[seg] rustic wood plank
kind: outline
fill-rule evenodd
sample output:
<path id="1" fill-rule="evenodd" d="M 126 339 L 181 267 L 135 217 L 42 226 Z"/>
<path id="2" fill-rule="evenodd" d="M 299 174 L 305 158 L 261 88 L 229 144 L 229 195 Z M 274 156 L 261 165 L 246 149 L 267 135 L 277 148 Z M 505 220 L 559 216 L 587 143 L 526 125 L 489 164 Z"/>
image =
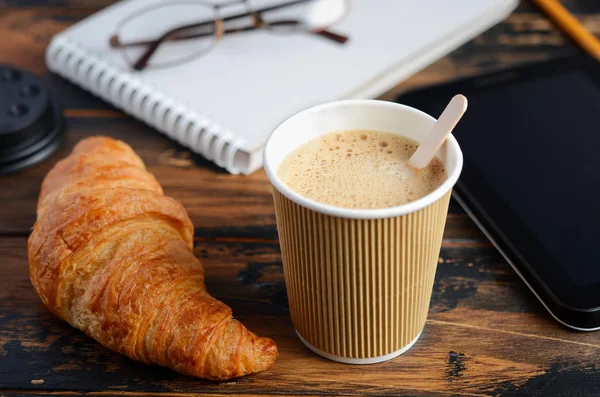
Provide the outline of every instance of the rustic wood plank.
<path id="1" fill-rule="evenodd" d="M 268 183 L 262 171 L 249 177 L 232 177 L 98 99 L 58 77 L 47 73 L 42 53 L 52 35 L 111 2 L 107 0 L 0 0 L 0 60 L 28 69 L 46 77 L 67 108 L 70 126 L 64 147 L 51 160 L 14 177 L 0 178 L 0 244 L 0 395 L 149 395 L 187 396 L 198 393 L 209 395 L 305 395 L 540 396 L 545 395 L 598 396 L 600 333 L 586 334 L 569 331 L 556 324 L 454 203 L 451 207 L 426 330 L 418 344 L 406 355 L 390 362 L 366 367 L 345 366 L 320 359 L 305 349 L 294 335 L 289 317 Z M 255 331 L 275 338 L 282 353 L 272 371 L 230 382 L 216 383 L 182 377 L 166 369 L 144 366 L 111 352 L 52 316 L 40 303 L 28 281 L 25 238 L 34 218 L 36 197 L 43 175 L 78 139 L 97 132 L 124 139 L 136 148 L 169 193 L 187 207 L 196 227 L 196 253 L 205 263 L 208 289 L 231 306 L 237 316 Z M 399 92 L 434 83 L 569 54 L 577 50 L 527 1 L 522 1 L 517 12 L 502 23 L 382 96 L 391 101 Z M 577 14 L 591 31 L 600 35 L 600 2 L 567 0 L 563 2 Z"/>
<path id="2" fill-rule="evenodd" d="M 197 241 L 196 253 L 205 264 L 208 291 L 232 307 L 235 316 L 256 332 L 272 337 L 278 344 L 281 354 L 275 366 L 269 371 L 229 382 L 217 383 L 182 376 L 163 368 L 146 366 L 109 351 L 81 333 L 55 318 L 41 304 L 28 280 L 25 238 L 2 238 L 0 245 L 0 394 L 8 394 L 10 390 L 90 392 L 104 390 L 107 394 L 125 392 L 164 393 L 269 394 L 275 392 L 284 394 L 371 395 L 459 395 L 472 396 L 527 395 L 534 389 L 570 385 L 572 395 L 597 395 L 595 379 L 600 375 L 600 333 L 579 333 L 566 330 L 555 323 L 492 248 L 444 248 L 441 254 L 428 321 L 422 338 L 407 354 L 389 362 L 370 366 L 347 366 L 322 359 L 305 349 L 294 334 L 289 315 L 277 242 L 223 242 L 202 238 Z"/>
<path id="3" fill-rule="evenodd" d="M 32 7 L 38 7 L 59 8 L 77 10 L 83 8 L 88 9 L 100 9 L 116 2 L 116 0 L 0 0 L 0 6 L 25 8 Z"/>
<path id="4" fill-rule="evenodd" d="M 13 390 L 6 390 L 2 396 L 6 395 L 11 397 L 30 396 L 44 397 L 67 396 L 84 396 L 121 397 L 154 396 L 177 397 L 188 397 L 196 394 L 185 393 L 163 392 L 157 393 L 135 392 L 124 392 L 96 391 L 81 393 L 69 391 L 51 392 L 40 392 L 36 390 L 20 390 L 16 392 Z M 202 397 L 217 397 L 230 396 L 232 393 L 202 393 Z M 274 397 L 289 397 L 289 394 L 265 394 L 265 396 Z M 234 394 L 239 397 L 256 397 L 258 394 L 238 394 Z M 321 394 L 303 394 L 304 397 L 321 397 Z M 345 396 L 356 396 L 356 394 L 348 394 Z M 1 389 L 0 393 L 3 393 Z M 338 395 L 343 397 L 343 395 Z"/>

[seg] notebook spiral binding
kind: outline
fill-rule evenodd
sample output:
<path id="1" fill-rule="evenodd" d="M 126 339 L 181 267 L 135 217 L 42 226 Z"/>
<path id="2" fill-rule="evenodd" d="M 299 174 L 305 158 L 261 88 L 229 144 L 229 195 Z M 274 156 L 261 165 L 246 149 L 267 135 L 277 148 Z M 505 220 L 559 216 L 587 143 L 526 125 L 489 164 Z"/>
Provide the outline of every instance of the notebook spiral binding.
<path id="1" fill-rule="evenodd" d="M 178 103 L 168 98 L 155 88 L 131 75 L 125 74 L 88 50 L 65 38 L 55 38 L 46 49 L 46 62 L 50 70 L 79 85 L 131 115 L 142 120 L 193 151 L 200 154 L 233 174 L 238 174 L 242 171 L 235 163 L 235 157 L 240 149 L 241 141 L 230 132 L 207 118 L 192 111 L 184 103 Z"/>

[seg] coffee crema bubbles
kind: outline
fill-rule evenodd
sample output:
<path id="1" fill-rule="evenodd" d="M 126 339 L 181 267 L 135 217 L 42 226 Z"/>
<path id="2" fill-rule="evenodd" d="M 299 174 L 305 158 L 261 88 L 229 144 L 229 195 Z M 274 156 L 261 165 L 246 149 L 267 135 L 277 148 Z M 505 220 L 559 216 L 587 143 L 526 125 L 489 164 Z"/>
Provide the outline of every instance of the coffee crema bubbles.
<path id="1" fill-rule="evenodd" d="M 368 130 L 350 130 L 327 133 L 302 145 L 286 156 L 279 167 L 278 174 L 284 183 L 301 195 L 321 203 L 344 208 L 367 209 L 394 207 L 414 201 L 430 193 L 442 184 L 447 178 L 443 163 L 437 157 L 424 169 L 416 170 L 408 165 L 407 161 L 418 147 L 418 143 L 412 139 L 393 133 Z"/>

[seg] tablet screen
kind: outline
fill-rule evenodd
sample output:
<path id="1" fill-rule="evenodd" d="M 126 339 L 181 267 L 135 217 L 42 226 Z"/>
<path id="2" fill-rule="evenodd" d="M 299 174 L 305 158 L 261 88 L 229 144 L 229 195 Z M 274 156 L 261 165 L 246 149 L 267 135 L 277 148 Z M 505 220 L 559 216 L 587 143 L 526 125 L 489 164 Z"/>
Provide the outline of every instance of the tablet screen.
<path id="1" fill-rule="evenodd" d="M 454 133 L 462 149 L 467 166 L 475 168 L 518 217 L 550 255 L 554 257 L 575 284 L 582 287 L 600 282 L 600 269 L 597 246 L 600 242 L 600 88 L 582 71 L 574 69 L 528 81 L 496 85 L 468 94 L 469 109 Z M 423 110 L 437 117 L 445 105 L 440 103 Z"/>

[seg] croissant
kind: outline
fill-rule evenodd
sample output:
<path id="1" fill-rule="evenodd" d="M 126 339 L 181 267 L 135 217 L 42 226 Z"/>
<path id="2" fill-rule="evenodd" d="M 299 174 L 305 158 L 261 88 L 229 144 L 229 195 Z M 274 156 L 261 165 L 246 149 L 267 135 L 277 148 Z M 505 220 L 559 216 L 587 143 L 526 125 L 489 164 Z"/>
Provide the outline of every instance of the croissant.
<path id="1" fill-rule="evenodd" d="M 173 199 L 164 196 L 161 187 L 132 149 L 123 142 L 103 137 L 91 137 L 78 143 L 70 156 L 56 164 L 43 181 L 37 209 L 37 219 L 28 243 L 31 282 L 42 301 L 55 315 L 92 337 L 108 348 L 145 363 L 163 365 L 183 374 L 216 380 L 224 380 L 264 370 L 273 364 L 277 356 L 277 347 L 271 339 L 256 336 L 233 318 L 231 309 L 207 293 L 204 283 L 204 271 L 200 262 L 193 254 L 193 226 L 183 206 Z"/>

